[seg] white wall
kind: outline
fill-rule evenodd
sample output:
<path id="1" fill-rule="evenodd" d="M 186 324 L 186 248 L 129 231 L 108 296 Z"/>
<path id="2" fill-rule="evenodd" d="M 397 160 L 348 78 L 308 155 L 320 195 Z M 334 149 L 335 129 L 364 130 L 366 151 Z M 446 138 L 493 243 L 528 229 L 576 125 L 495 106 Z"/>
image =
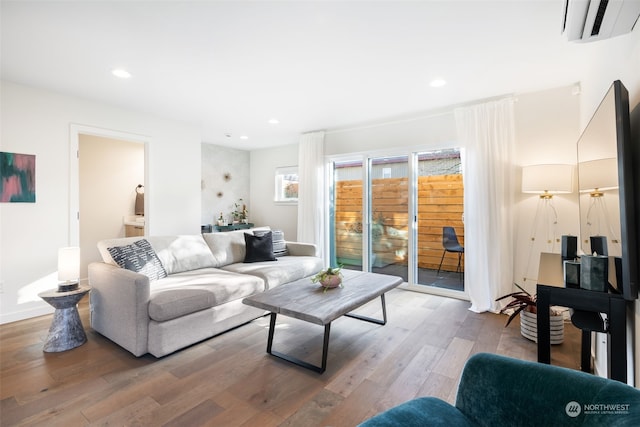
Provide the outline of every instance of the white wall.
<path id="1" fill-rule="evenodd" d="M 540 198 L 534 194 L 521 193 L 521 171 L 523 166 L 542 164 L 568 164 L 575 165 L 577 161 L 577 142 L 579 135 L 579 87 L 572 85 L 538 92 L 518 95 L 514 108 L 516 127 L 516 139 L 515 162 L 517 169 L 515 190 L 514 222 L 515 228 L 514 281 L 532 293 L 536 293 L 539 257 L 540 252 L 560 252 L 560 244 L 556 240 L 549 245 L 544 238 L 545 227 L 540 222 L 538 228 L 534 231 L 535 216 Z M 579 223 L 578 194 L 554 195 L 553 201 L 558 217 L 558 223 L 555 230 L 558 238 L 562 235 L 579 235 Z M 574 189 L 578 187 L 574 180 Z M 535 235 L 535 242 L 530 241 Z"/>
<path id="2" fill-rule="evenodd" d="M 227 220 L 232 221 L 232 213 L 235 209 L 235 203 L 241 204 L 238 199 L 242 199 L 247 206 L 250 221 L 255 222 L 254 214 L 250 201 L 250 179 L 249 175 L 250 165 L 250 153 L 246 151 L 204 143 L 201 148 L 202 152 L 202 196 L 201 219 L 202 224 L 214 224 L 221 212 Z M 226 172 L 230 177 L 229 181 L 224 179 Z M 218 193 L 222 193 L 222 197 L 218 197 Z"/>
<path id="3" fill-rule="evenodd" d="M 0 203 L 0 279 L 2 286 L 0 297 L 0 322 L 4 323 L 51 312 L 51 308 L 38 297 L 37 293 L 57 286 L 57 249 L 73 244 L 70 220 L 70 127 L 72 123 L 149 136 L 146 197 L 150 220 L 147 231 L 152 234 L 200 233 L 200 158 L 201 142 L 199 126 L 109 106 L 82 99 L 2 81 L 0 89 L 1 112 L 0 150 L 10 152 L 36 154 L 36 203 Z"/>
<path id="4" fill-rule="evenodd" d="M 584 129 L 614 80 L 621 80 L 629 92 L 629 101 L 631 111 L 640 103 L 640 29 L 636 28 L 632 33 L 604 41 L 593 43 L 594 54 L 592 56 L 593 60 L 586 69 L 582 83 L 583 96 L 581 102 L 581 129 Z M 640 304 L 635 302 L 634 313 L 630 319 L 633 324 L 629 331 L 628 338 L 632 343 L 635 354 L 633 358 L 635 366 L 635 382 L 636 388 L 640 382 Z M 596 342 L 596 370 L 601 374 L 606 374 L 606 359 L 605 336 L 599 333 Z M 635 189 L 636 197 L 640 194 L 640 189 Z M 636 225 L 640 213 L 636 213 Z"/>
<path id="5" fill-rule="evenodd" d="M 456 146 L 456 132 L 454 116 L 450 111 L 430 113 L 420 116 L 389 121 L 346 129 L 331 130 L 326 133 L 325 140 L 325 155 L 335 155 L 352 153 L 369 152 L 396 147 L 412 147 L 439 148 Z"/>
<path id="6" fill-rule="evenodd" d="M 249 216 L 251 221 L 257 225 L 268 225 L 273 229 L 279 229 L 283 231 L 286 240 L 297 241 L 297 205 L 287 204 L 279 204 L 274 202 L 275 190 L 275 171 L 276 167 L 293 166 L 298 165 L 298 144 L 293 144 L 271 148 L 251 151 L 250 156 L 250 174 L 251 208 Z"/>

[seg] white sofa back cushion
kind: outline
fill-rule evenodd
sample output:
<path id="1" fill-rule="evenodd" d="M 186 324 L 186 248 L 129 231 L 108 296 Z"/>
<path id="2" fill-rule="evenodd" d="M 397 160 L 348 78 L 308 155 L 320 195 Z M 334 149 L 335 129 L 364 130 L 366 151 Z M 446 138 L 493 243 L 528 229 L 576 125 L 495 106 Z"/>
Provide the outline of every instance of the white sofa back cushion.
<path id="1" fill-rule="evenodd" d="M 215 260 L 215 267 L 220 267 L 234 263 L 243 262 L 246 252 L 246 248 L 243 234 L 249 230 L 238 230 L 238 231 L 207 233 L 203 235 L 206 242 L 212 253 Z"/>
<path id="2" fill-rule="evenodd" d="M 197 269 L 215 267 L 215 258 L 201 235 L 177 235 L 175 236 L 151 236 L 147 238 L 153 247 L 164 268 L 168 275 L 186 271 L 197 270 Z"/>
<path id="3" fill-rule="evenodd" d="M 102 258 L 105 263 L 113 265 L 118 266 L 118 265 L 113 259 L 111 255 L 108 250 L 108 248 L 115 247 L 119 247 L 129 245 L 137 241 L 144 239 L 144 237 L 136 236 L 137 237 L 118 238 L 108 239 L 102 240 L 97 243 L 97 247 Z"/>
<path id="4" fill-rule="evenodd" d="M 201 235 L 177 235 L 175 236 L 150 236 L 146 238 L 150 243 L 168 275 L 176 273 L 204 268 L 215 267 L 215 259 L 207 244 Z M 112 247 L 129 245 L 136 241 L 145 237 L 130 237 L 126 238 L 107 239 L 98 242 L 98 248 L 104 262 L 113 265 L 117 265 L 109 253 L 108 248 Z"/>
<path id="5" fill-rule="evenodd" d="M 231 264 L 244 262 L 246 251 L 246 247 L 244 237 L 245 233 L 253 234 L 254 231 L 270 231 L 270 227 L 265 226 L 227 232 L 204 233 L 204 238 L 215 259 L 215 263 L 214 267 L 222 267 Z"/>

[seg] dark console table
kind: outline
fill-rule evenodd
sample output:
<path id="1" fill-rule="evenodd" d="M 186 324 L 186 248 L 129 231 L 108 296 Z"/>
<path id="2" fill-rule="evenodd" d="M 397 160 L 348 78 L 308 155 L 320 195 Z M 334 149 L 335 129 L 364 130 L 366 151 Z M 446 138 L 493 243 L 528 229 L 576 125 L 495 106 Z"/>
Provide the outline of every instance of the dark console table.
<path id="1" fill-rule="evenodd" d="M 234 230 L 248 229 L 253 227 L 255 225 L 252 223 L 239 223 L 235 224 L 232 224 L 225 226 L 214 225 L 215 230 L 219 232 L 236 231 Z"/>
<path id="2" fill-rule="evenodd" d="M 627 302 L 621 295 L 617 294 L 580 289 L 551 286 L 537 284 L 537 317 L 538 339 L 538 362 L 550 364 L 551 360 L 550 349 L 550 323 L 549 310 L 550 306 L 555 305 L 596 313 L 606 313 L 608 320 L 607 332 L 609 336 L 607 347 L 607 361 L 608 377 L 625 383 L 627 382 L 626 331 Z"/>

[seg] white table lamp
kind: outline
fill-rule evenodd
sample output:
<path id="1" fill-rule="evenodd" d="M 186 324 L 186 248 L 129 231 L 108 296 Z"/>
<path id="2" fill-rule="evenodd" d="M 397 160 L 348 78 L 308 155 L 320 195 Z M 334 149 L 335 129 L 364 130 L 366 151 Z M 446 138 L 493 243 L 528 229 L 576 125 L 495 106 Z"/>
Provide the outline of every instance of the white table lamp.
<path id="1" fill-rule="evenodd" d="M 537 165 L 524 166 L 522 172 L 522 193 L 529 193 L 540 194 L 540 198 L 550 198 L 555 194 L 565 194 L 573 192 L 573 186 L 574 166 L 569 164 L 543 164 Z"/>
<path id="2" fill-rule="evenodd" d="M 616 158 L 603 158 L 579 163 L 579 191 L 582 193 L 590 192 L 591 197 L 602 197 L 604 191 L 610 190 L 618 188 L 618 167 Z"/>
<path id="3" fill-rule="evenodd" d="M 58 288 L 58 292 L 65 292 L 75 290 L 78 288 L 78 282 L 80 266 L 80 247 L 66 247 L 64 248 L 60 248 L 58 252 L 58 280 L 64 283 L 59 283 Z"/>

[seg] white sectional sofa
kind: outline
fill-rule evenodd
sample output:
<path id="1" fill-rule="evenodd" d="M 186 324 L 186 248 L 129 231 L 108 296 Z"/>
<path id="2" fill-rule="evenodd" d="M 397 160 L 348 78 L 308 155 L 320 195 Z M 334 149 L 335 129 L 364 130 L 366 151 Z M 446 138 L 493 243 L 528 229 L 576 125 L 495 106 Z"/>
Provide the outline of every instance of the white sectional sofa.
<path id="1" fill-rule="evenodd" d="M 242 298 L 291 281 L 313 275 L 323 268 L 322 259 L 316 256 L 316 247 L 309 244 L 286 242 L 287 255 L 278 257 L 271 261 L 261 261 L 261 253 L 268 226 L 255 229 L 197 235 L 134 237 L 104 240 L 97 244 L 104 262 L 96 262 L 89 265 L 91 327 L 138 357 L 148 353 L 160 357 L 243 324 L 265 314 L 264 311 L 242 304 Z M 245 262 L 250 254 L 255 262 Z"/>

